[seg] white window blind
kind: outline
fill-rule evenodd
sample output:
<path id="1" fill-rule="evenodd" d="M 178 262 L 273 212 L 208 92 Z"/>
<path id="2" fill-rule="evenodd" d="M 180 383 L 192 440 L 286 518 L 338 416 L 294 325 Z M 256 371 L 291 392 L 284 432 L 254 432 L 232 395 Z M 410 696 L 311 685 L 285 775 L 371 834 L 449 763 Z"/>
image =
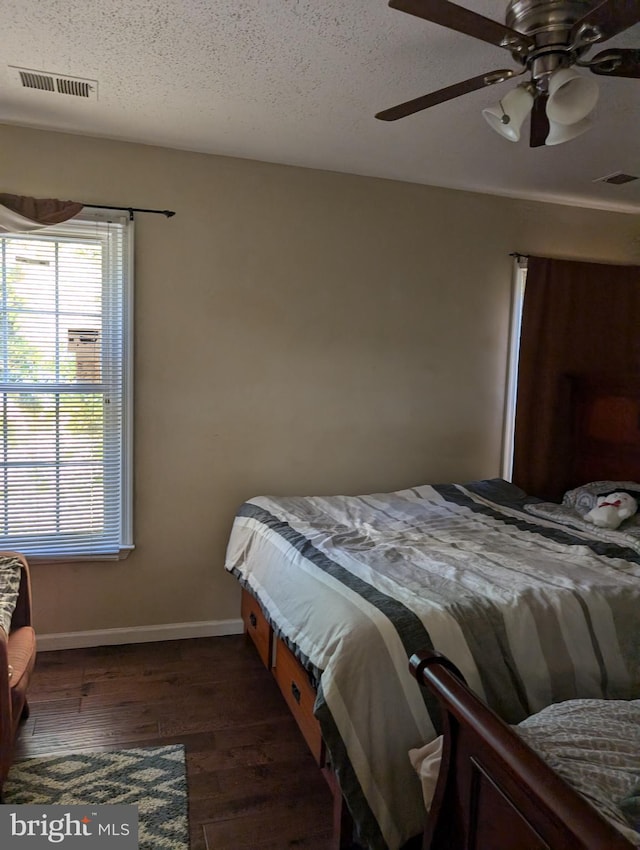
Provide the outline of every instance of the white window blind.
<path id="1" fill-rule="evenodd" d="M 1 236 L 0 244 L 0 548 L 19 550 L 31 556 L 50 558 L 121 557 L 131 546 L 131 347 L 130 343 L 131 301 L 130 267 L 132 226 L 125 218 L 107 221 L 97 218 L 71 221 L 33 233 Z"/>

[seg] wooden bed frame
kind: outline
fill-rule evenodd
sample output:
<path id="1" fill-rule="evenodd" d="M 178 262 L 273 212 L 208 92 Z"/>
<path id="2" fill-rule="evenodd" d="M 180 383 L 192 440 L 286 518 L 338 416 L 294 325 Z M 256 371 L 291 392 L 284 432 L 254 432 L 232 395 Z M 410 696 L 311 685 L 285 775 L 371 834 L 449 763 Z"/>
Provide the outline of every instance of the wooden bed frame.
<path id="1" fill-rule="evenodd" d="M 593 376 L 566 375 L 570 389 L 571 428 L 571 450 L 568 489 L 596 480 L 622 481 L 640 481 L 640 375 Z"/>
<path id="2" fill-rule="evenodd" d="M 410 670 L 419 682 L 435 694 L 441 707 L 444 738 L 442 762 L 432 805 L 426 820 L 423 850 L 632 850 L 633 845 L 562 779 L 505 723 L 470 691 L 456 667 L 440 653 L 426 650 L 411 657 Z"/>

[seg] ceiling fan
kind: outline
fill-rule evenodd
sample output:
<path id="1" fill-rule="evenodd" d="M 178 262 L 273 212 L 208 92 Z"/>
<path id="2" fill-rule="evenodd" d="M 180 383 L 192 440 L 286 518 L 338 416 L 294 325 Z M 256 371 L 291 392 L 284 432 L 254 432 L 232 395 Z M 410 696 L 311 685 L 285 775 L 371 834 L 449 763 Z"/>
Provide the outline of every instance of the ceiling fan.
<path id="1" fill-rule="evenodd" d="M 530 113 L 530 147 L 557 144 L 578 136 L 590 126 L 589 114 L 597 102 L 598 92 L 596 81 L 577 73 L 575 67 L 586 68 L 598 76 L 640 78 L 640 49 L 609 48 L 588 59 L 584 55 L 593 45 L 604 42 L 640 21 L 640 0 L 509 0 L 504 25 L 447 0 L 389 0 L 390 7 L 507 49 L 522 68 L 494 70 L 419 97 L 377 113 L 376 118 L 393 121 L 470 92 L 526 74 L 529 78 L 501 99 L 497 107 L 483 110 L 484 117 L 497 132 L 512 141 L 518 141 L 522 124 Z"/>

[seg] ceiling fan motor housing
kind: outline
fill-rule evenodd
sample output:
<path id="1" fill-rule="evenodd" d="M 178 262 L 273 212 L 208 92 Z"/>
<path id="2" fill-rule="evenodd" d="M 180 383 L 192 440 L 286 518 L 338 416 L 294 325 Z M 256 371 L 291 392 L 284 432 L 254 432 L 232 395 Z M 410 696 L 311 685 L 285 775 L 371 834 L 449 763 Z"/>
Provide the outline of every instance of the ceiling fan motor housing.
<path id="1" fill-rule="evenodd" d="M 591 0 L 511 0 L 507 8 L 505 24 L 512 29 L 527 35 L 535 40 L 535 47 L 528 51 L 516 48 L 512 52 L 514 59 L 527 67 L 530 71 L 538 89 L 546 90 L 549 76 L 559 68 L 570 67 L 592 44 L 588 42 L 577 45 L 570 44 L 570 35 L 573 25 L 582 18 L 597 4 Z"/>

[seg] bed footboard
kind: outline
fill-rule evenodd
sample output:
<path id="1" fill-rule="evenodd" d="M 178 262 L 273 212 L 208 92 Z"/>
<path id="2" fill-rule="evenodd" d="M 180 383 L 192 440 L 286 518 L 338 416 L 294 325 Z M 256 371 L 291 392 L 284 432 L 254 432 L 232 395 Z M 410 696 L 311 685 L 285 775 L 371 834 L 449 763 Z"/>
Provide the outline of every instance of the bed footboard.
<path id="1" fill-rule="evenodd" d="M 468 689 L 462 676 L 448 659 L 436 652 L 427 651 L 413 655 L 410 662 L 410 670 L 419 682 L 435 693 L 441 707 L 444 741 L 442 762 L 433 801 L 426 822 L 423 850 L 566 850 L 632 850 L 633 845 L 562 779 L 506 724 Z"/>

